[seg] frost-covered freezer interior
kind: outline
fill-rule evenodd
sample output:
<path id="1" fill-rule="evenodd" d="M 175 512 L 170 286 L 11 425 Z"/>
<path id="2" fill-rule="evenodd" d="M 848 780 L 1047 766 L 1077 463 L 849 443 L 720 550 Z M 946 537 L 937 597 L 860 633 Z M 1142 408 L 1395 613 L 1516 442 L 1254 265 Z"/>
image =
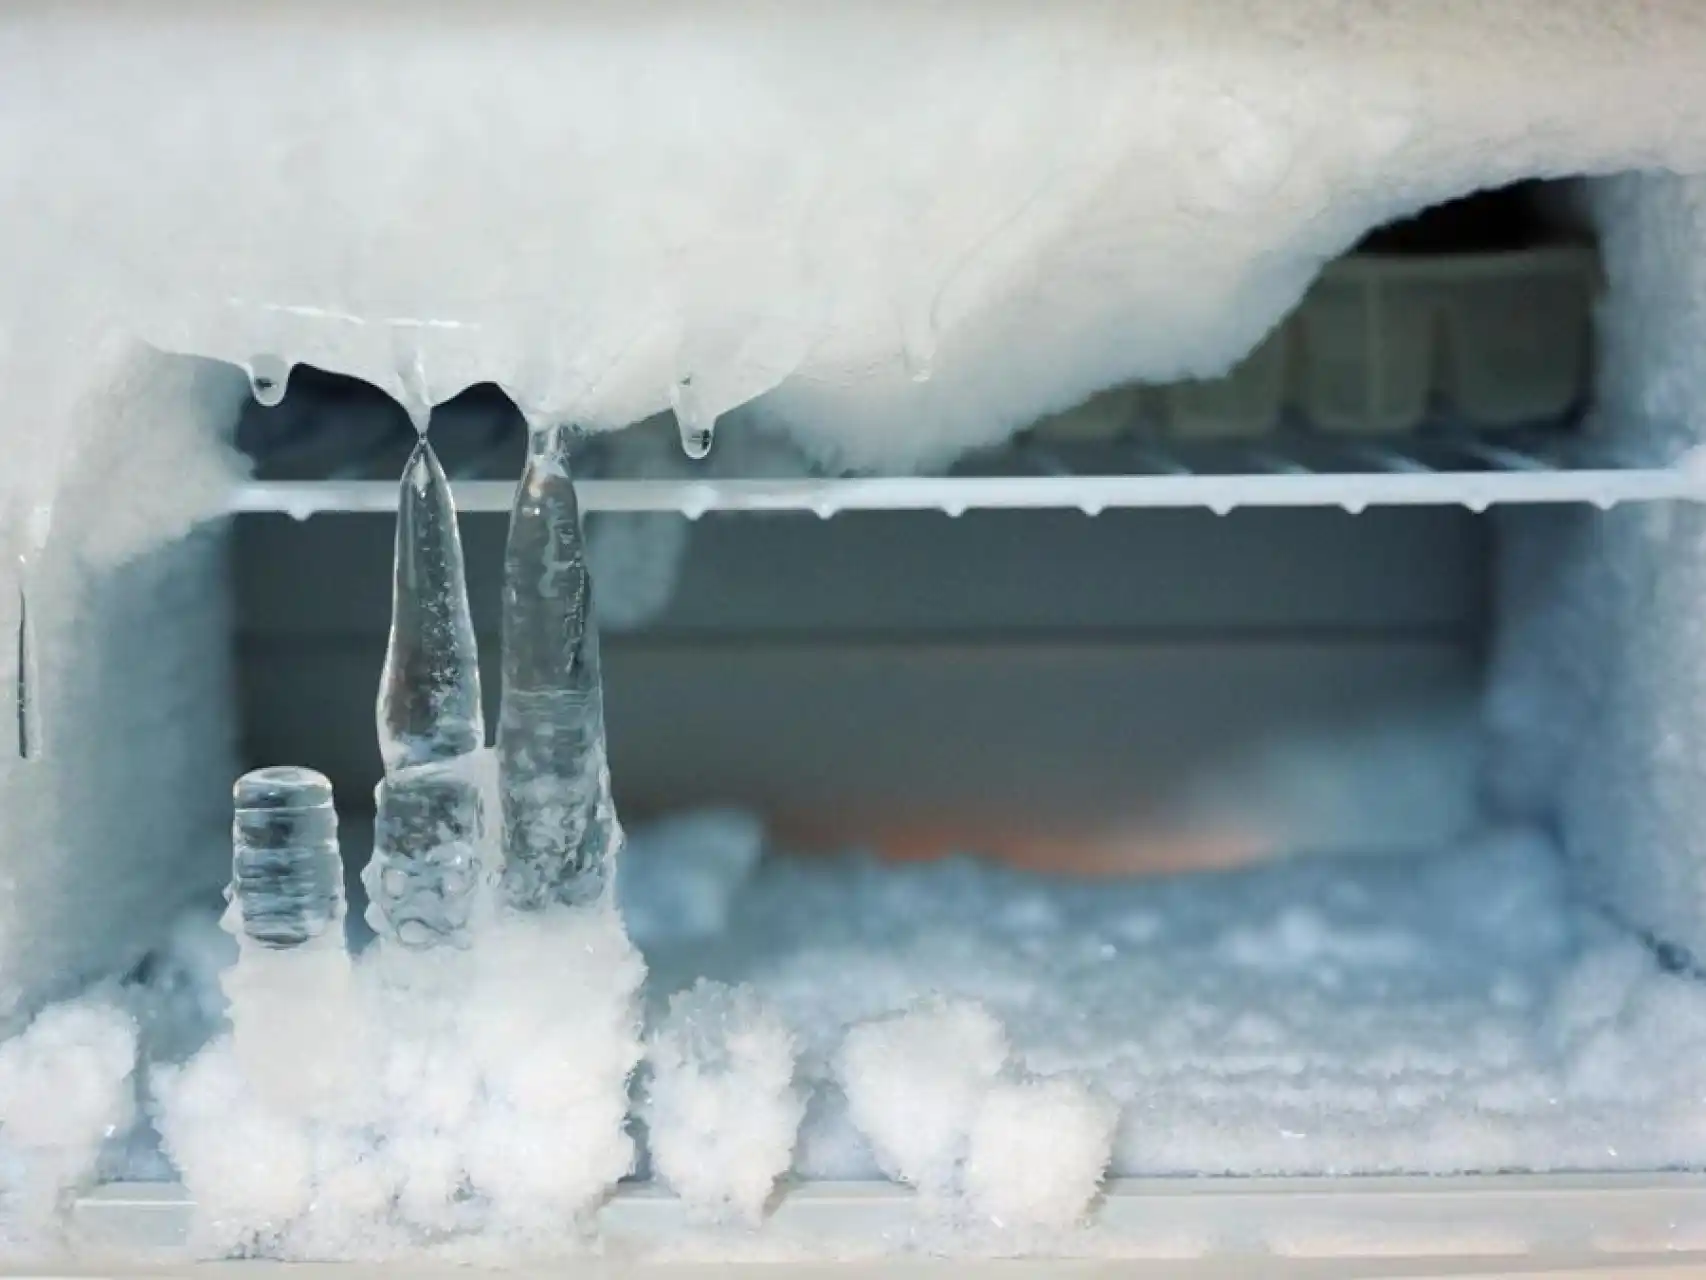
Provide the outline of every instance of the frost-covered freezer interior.
<path id="1" fill-rule="evenodd" d="M 27 3 L 0 20 L 0 174 L 18 192 L 0 284 L 6 474 L 20 756 L 0 760 L 0 989 L 18 1034 L 0 1047 L 0 1144 L 14 1253 L 167 1243 L 209 1256 L 518 1258 L 619 1244 L 650 1256 L 1424 1254 L 1697 1250 L 1706 1029 L 1706 875 L 1694 811 L 1701 769 L 1699 362 L 1705 228 L 1690 91 L 1706 68 L 1706 25 L 1686 7 L 1449 5 L 1373 15 L 1342 4 L 811 6 L 281 6 L 262 18 L 187 0 L 138 13 Z M 407 456 L 411 420 L 447 458 L 491 723 L 497 724 L 505 519 L 527 432 L 574 424 L 590 561 L 602 597 L 611 784 L 629 831 L 609 912 L 513 919 L 479 946 L 406 962 L 350 916 L 357 966 L 235 965 L 215 918 L 231 867 L 230 782 L 253 764 L 310 764 L 332 780 L 355 907 L 380 768 L 372 709 L 393 608 L 392 526 Z M 1591 391 L 1547 423 L 1465 422 L 1510 411 L 1526 329 L 1481 295 L 1400 379 L 1309 383 L 1311 423 L 1186 442 L 1207 381 L 1296 339 L 1286 378 L 1326 371 L 1341 348 L 1381 369 L 1377 298 L 1415 284 L 1330 267 L 1376 226 L 1467 192 L 1537 175 L 1543 222 L 1569 244 L 1597 244 Z M 1381 1201 L 1390 1232 L 1350 1229 L 1361 1207 L 1266 1209 L 1238 1227 L 1202 1202 L 1158 1218 L 1141 1177 L 1551 1172 L 1607 1177 L 1594 1201 L 1579 1183 L 1461 1183 L 1512 1207 L 1452 1231 Z M 1167 385 L 1166 431 L 1086 443 L 1100 416 L 1152 411 Z M 844 1182 L 912 1188 L 874 1217 Z M 268 450 L 306 437 L 321 451 L 269 471 Z M 1460 392 L 1411 423 L 1418 387 Z M 217 1028 L 222 967 L 238 1040 Z"/>

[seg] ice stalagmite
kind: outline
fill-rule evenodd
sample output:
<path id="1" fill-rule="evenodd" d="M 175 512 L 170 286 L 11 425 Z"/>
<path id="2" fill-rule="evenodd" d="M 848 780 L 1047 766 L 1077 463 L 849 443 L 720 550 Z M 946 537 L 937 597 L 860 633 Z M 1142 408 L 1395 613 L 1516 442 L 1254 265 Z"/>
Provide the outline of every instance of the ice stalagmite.
<path id="1" fill-rule="evenodd" d="M 505 849 L 503 896 L 511 906 L 527 911 L 596 900 L 604 891 L 622 836 L 611 796 L 606 753 L 598 640 L 592 613 L 591 588 L 568 452 L 569 429 L 555 426 L 534 433 L 512 513 L 506 552 L 503 598 L 503 683 L 497 744 Z"/>
<path id="2" fill-rule="evenodd" d="M 362 878 L 371 899 L 367 918 L 381 938 L 414 948 L 465 944 L 477 897 L 485 822 L 483 788 L 486 760 L 477 649 L 468 602 L 462 549 L 449 482 L 424 435 L 412 451 L 401 484 L 396 535 L 392 622 L 377 703 L 377 726 L 386 775 L 376 790 L 375 849 Z"/>

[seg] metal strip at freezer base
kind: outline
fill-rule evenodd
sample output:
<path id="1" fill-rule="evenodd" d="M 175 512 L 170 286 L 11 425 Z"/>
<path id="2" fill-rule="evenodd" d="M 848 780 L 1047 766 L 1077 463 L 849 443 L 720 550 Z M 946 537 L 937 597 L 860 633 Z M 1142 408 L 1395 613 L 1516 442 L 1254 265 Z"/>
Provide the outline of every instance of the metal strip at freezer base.
<path id="1" fill-rule="evenodd" d="M 1706 1174 L 1659 1174 L 1257 1179 L 1124 1179 L 1111 1182 L 1087 1229 L 1058 1241 L 1049 1257 L 977 1262 L 918 1218 L 912 1193 L 881 1183 L 817 1183 L 784 1190 L 763 1228 L 753 1233 L 694 1228 L 676 1197 L 650 1186 L 623 1186 L 601 1211 L 602 1252 L 597 1259 L 566 1260 L 555 1272 L 631 1273 L 746 1270 L 759 1263 L 775 1274 L 888 1274 L 895 1268 L 952 1267 L 956 1276 L 983 1272 L 1004 1277 L 1125 1276 L 1630 1276 L 1706 1276 Z M 75 1207 L 72 1229 L 80 1254 L 104 1265 L 55 1269 L 65 1275 L 252 1273 L 262 1263 L 188 1264 L 183 1252 L 192 1206 L 184 1190 L 172 1185 L 114 1184 L 82 1198 Z M 421 1263 L 296 1264 L 291 1271 L 383 1271 L 414 1276 L 450 1268 L 429 1259 Z"/>

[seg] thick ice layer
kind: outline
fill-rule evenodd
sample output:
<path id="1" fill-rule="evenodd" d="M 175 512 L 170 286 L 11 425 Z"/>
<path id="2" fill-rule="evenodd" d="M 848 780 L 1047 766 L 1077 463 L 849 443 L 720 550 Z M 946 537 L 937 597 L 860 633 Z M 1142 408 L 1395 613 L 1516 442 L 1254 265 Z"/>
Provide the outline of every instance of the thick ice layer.
<path id="1" fill-rule="evenodd" d="M 681 405 L 699 423 L 753 400 L 824 451 L 858 463 L 930 455 L 992 438 L 1120 380 L 1214 373 L 1252 345 L 1298 297 L 1317 266 L 1374 223 L 1421 204 L 1518 176 L 1706 163 L 1706 127 L 1691 106 L 1706 60 L 1706 16 L 1697 7 L 1576 0 L 1371 6 L 1352 0 L 1178 0 L 936 4 L 502 0 L 485 6 L 369 0 L 354 15 L 315 0 L 261 7 L 174 0 L 137 11 L 87 1 L 23 0 L 0 21 L 0 184 L 35 197 L 10 203 L 5 225 L 13 261 L 0 285 L 0 330 L 72 328 L 42 315 L 43 300 L 79 320 L 252 367 L 307 361 L 437 402 L 474 381 L 496 380 L 537 415 L 614 427 Z M 57 431 L 57 416 L 32 413 L 29 433 Z"/>

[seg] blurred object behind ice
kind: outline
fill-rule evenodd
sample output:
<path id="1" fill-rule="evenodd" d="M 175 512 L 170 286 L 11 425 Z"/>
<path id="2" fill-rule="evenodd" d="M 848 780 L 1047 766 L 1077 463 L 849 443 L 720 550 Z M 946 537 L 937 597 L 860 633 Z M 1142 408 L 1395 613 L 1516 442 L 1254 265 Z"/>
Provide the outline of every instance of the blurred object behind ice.
<path id="1" fill-rule="evenodd" d="M 672 817 L 639 826 L 630 835 L 615 877 L 618 899 L 630 938 L 642 948 L 651 942 L 704 938 L 720 933 L 726 926 L 732 901 L 762 857 L 764 845 L 763 825 L 754 815 L 736 810 L 708 810 Z"/>

